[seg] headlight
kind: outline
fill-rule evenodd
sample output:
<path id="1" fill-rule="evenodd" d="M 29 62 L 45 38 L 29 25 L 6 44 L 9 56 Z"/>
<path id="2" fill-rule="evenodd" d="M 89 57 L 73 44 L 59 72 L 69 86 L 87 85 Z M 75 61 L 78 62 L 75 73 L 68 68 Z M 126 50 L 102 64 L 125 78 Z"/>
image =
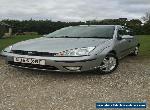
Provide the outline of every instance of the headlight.
<path id="1" fill-rule="evenodd" d="M 2 51 L 10 53 L 12 51 L 12 47 L 14 46 L 10 46 L 6 48 Z"/>
<path id="2" fill-rule="evenodd" d="M 54 56 L 85 56 L 89 55 L 90 52 L 96 48 L 94 47 L 88 47 L 84 48 L 79 48 L 68 50 L 61 52 L 60 52 Z"/>

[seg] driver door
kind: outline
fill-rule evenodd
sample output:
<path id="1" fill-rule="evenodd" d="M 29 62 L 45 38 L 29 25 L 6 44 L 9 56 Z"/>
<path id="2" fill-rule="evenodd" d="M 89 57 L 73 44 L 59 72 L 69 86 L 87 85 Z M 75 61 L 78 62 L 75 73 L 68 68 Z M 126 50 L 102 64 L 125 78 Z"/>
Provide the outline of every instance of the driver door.
<path id="1" fill-rule="evenodd" d="M 130 52 L 130 48 L 131 44 L 129 43 L 131 43 L 131 39 L 123 39 L 122 36 L 126 35 L 126 29 L 122 28 L 121 28 L 117 30 L 119 31 L 118 32 L 117 37 L 120 38 L 116 41 L 118 42 L 117 45 L 118 43 L 117 48 L 119 55 L 120 59 L 121 58 L 129 54 Z"/>

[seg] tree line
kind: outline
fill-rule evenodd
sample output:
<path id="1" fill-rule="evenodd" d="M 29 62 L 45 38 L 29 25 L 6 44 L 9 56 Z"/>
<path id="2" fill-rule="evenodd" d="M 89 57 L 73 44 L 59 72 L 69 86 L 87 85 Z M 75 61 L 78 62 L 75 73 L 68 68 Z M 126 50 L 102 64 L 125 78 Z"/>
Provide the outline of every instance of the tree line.
<path id="1" fill-rule="evenodd" d="M 13 34 L 27 32 L 36 32 L 41 35 L 43 34 L 47 34 L 64 27 L 70 26 L 85 25 L 124 25 L 132 29 L 137 35 L 142 34 L 150 34 L 150 15 L 148 12 L 143 18 L 144 23 L 141 22 L 141 20 L 137 19 L 128 20 L 127 18 L 111 19 L 98 20 L 94 20 L 83 22 L 63 22 L 59 21 L 43 20 L 32 20 L 34 19 L 28 20 L 22 20 L 24 21 L 16 20 L 8 20 L 10 19 L 2 20 L 0 22 L 0 36 L 1 36 L 6 32 L 7 32 L 9 27 L 11 27 L 13 30 Z"/>

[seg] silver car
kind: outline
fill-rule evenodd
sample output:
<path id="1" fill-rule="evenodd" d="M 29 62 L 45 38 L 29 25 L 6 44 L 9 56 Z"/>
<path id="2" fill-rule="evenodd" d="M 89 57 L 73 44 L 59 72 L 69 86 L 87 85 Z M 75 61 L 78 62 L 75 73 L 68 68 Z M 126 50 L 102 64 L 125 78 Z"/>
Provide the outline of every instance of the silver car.
<path id="1" fill-rule="evenodd" d="M 112 72 L 117 68 L 118 64 L 118 60 L 130 54 L 134 55 L 138 55 L 140 45 L 137 40 L 133 35 L 133 32 L 129 29 L 125 27 L 118 25 L 83 25 L 79 26 L 72 26 L 63 28 L 47 35 L 47 36 L 20 42 L 8 47 L 1 52 L 2 55 L 6 57 L 6 62 L 10 65 L 16 67 L 32 69 L 45 70 L 53 71 L 68 72 L 81 72 L 85 71 L 94 70 L 99 73 L 108 73 Z"/>

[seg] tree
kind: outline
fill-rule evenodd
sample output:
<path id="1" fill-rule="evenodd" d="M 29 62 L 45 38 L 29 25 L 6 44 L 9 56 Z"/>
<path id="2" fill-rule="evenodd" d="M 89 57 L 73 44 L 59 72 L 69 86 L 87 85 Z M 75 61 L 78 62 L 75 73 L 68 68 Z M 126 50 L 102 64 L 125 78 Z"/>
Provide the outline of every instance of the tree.
<path id="1" fill-rule="evenodd" d="M 142 30 L 141 31 L 142 23 L 139 19 L 133 19 L 129 21 L 128 20 L 126 24 L 127 26 L 128 27 L 132 29 L 133 29 L 134 33 L 137 34 L 141 34 Z"/>
<path id="2" fill-rule="evenodd" d="M 144 25 L 142 27 L 142 34 L 150 34 L 150 12 L 147 12 L 144 17 L 141 18 L 144 20 Z"/>
<path id="3" fill-rule="evenodd" d="M 141 18 L 145 21 L 143 22 L 150 22 L 150 12 L 146 12 L 145 16 L 144 16 Z"/>
<path id="4" fill-rule="evenodd" d="M 7 31 L 8 33 L 8 28 L 11 26 L 3 22 L 0 22 L 0 38 L 2 38 Z"/>

